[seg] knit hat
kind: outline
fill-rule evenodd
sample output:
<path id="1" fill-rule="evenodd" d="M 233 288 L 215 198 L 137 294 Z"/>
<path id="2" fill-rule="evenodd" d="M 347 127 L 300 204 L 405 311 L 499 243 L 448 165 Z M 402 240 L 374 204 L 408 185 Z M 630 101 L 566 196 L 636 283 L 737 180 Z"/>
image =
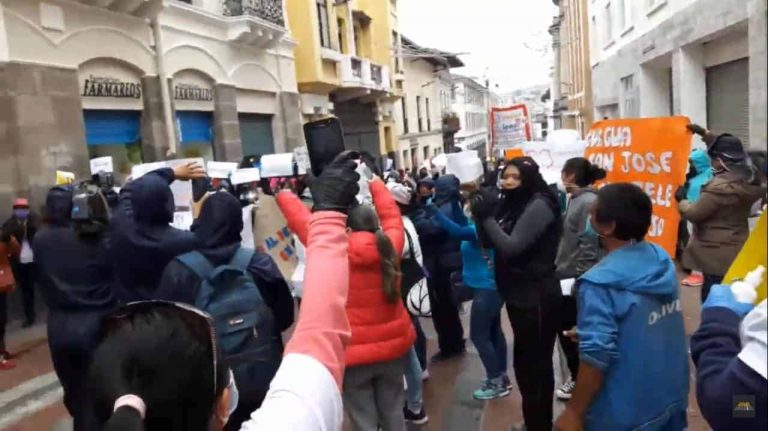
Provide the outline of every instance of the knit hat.
<path id="1" fill-rule="evenodd" d="M 412 193 L 411 189 L 402 184 L 398 183 L 390 182 L 387 186 L 395 201 L 402 205 L 409 205 L 411 201 L 412 197 Z"/>
<path id="2" fill-rule="evenodd" d="M 13 208 L 29 208 L 29 203 L 28 199 L 24 198 L 18 198 L 13 201 Z"/>

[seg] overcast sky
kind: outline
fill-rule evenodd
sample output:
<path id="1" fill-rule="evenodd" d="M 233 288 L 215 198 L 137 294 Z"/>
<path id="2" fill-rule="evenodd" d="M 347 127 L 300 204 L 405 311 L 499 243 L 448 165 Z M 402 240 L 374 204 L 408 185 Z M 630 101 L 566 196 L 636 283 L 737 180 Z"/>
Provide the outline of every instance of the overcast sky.
<path id="1" fill-rule="evenodd" d="M 556 9 L 551 0 L 398 0 L 398 14 L 401 33 L 421 46 L 436 48 L 446 51 L 467 54 L 460 57 L 467 67 L 454 70 L 455 72 L 482 80 L 486 75 L 492 86 L 499 84 L 498 92 L 505 92 L 538 84 L 548 84 L 551 62 L 551 40 L 547 31 Z M 550 45 L 546 54 L 536 51 Z"/>

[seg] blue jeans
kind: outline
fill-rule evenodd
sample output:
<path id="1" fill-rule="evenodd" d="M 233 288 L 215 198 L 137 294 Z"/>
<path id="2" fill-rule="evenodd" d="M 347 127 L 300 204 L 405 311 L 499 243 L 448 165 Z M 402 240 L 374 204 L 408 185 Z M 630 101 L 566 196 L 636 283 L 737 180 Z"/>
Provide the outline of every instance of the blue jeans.
<path id="1" fill-rule="evenodd" d="M 503 303 L 501 298 L 496 289 L 475 289 L 471 310 L 470 323 L 470 337 L 478 352 L 487 374 L 488 380 L 497 378 L 506 373 L 507 369 L 507 350 L 506 341 L 501 326 L 501 310 Z"/>
<path id="2" fill-rule="evenodd" d="M 406 398 L 407 407 L 411 412 L 418 413 L 421 411 L 423 404 L 423 393 L 422 370 L 421 366 L 419 362 L 415 347 L 413 347 L 407 352 L 406 359 L 405 378 L 407 383 Z"/>
<path id="3" fill-rule="evenodd" d="M 426 337 L 424 333 L 418 317 L 410 316 L 415 329 L 417 337 L 414 346 L 418 360 L 423 371 L 427 369 L 426 352 Z"/>

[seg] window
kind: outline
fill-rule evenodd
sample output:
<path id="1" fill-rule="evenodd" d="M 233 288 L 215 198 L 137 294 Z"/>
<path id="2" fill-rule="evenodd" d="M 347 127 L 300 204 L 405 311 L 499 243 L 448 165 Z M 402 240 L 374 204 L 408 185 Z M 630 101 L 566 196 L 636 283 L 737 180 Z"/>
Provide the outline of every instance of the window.
<path id="1" fill-rule="evenodd" d="M 416 106 L 417 110 L 418 126 L 418 131 L 421 132 L 423 131 L 423 123 L 421 107 L 421 96 L 416 96 Z"/>
<path id="2" fill-rule="evenodd" d="M 346 26 L 345 28 L 344 20 L 342 19 L 338 19 L 337 22 L 337 26 L 339 50 L 342 53 L 347 53 L 347 51 L 345 47 L 345 42 L 344 33 Z"/>
<path id="3" fill-rule="evenodd" d="M 402 110 L 403 122 L 403 131 L 404 135 L 409 133 L 408 120 L 407 106 L 406 97 L 405 97 L 401 99 Z"/>
<path id="4" fill-rule="evenodd" d="M 596 16 L 591 16 L 590 37 L 590 53 L 594 53 L 598 52 L 597 47 L 600 40 L 599 27 L 598 29 L 597 23 Z"/>
<path id="5" fill-rule="evenodd" d="M 329 18 L 326 0 L 316 0 L 317 13 L 319 26 L 321 46 L 327 48 L 331 48 L 331 43 L 329 23 Z"/>
<path id="6" fill-rule="evenodd" d="M 425 98 L 425 104 L 426 116 L 427 126 L 426 130 L 431 132 L 431 114 L 430 107 L 429 98 Z"/>
<path id="7" fill-rule="evenodd" d="M 395 73 L 402 73 L 403 71 L 401 60 L 401 50 L 399 42 L 399 36 L 397 32 L 393 30 L 392 35 L 393 52 L 395 53 Z"/>
<path id="8" fill-rule="evenodd" d="M 625 0 L 612 0 L 616 2 L 617 34 L 621 34 L 627 25 L 625 12 L 625 8 L 627 8 L 627 5 L 625 5 Z"/>
<path id="9" fill-rule="evenodd" d="M 607 3 L 604 10 L 603 35 L 604 36 L 603 43 L 603 48 L 610 44 L 613 40 L 613 24 L 611 3 Z"/>
<path id="10" fill-rule="evenodd" d="M 423 161 L 425 161 L 429 160 L 429 147 L 423 147 L 422 149 L 423 157 Z"/>
<path id="11" fill-rule="evenodd" d="M 639 116 L 637 102 L 635 96 L 634 75 L 629 75 L 621 79 L 622 103 L 622 118 L 635 118 Z"/>

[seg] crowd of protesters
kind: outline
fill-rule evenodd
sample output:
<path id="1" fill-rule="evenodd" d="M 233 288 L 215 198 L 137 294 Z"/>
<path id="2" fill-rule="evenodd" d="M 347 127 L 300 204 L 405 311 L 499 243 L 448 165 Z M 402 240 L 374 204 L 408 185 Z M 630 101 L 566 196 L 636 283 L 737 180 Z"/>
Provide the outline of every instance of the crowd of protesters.
<path id="1" fill-rule="evenodd" d="M 582 157 L 566 161 L 557 188 L 545 182 L 535 160 L 522 156 L 497 165 L 482 178 L 467 184 L 437 171 L 387 172 L 366 182 L 371 204 L 360 198 L 359 156 L 346 151 L 309 182 L 310 208 L 290 189 L 277 192 L 276 201 L 303 252 L 300 305 L 297 318 L 290 285 L 269 255 L 242 246 L 242 203 L 227 190 L 209 192 L 200 200 L 190 232 L 171 227 L 174 205 L 170 183 L 203 178 L 206 172 L 194 163 L 156 170 L 126 184 L 111 206 L 100 187 L 87 182 L 50 189 L 41 221 L 24 198 L 17 200 L 0 238 L 0 371 L 14 366 L 4 342 L 7 294 L 17 286 L 24 301 L 25 326 L 34 323 L 35 284 L 48 306 L 48 339 L 55 370 L 64 388 L 64 402 L 77 430 L 241 429 L 340 430 L 345 416 L 354 431 L 400 431 L 409 422 L 420 425 L 429 422 L 422 398 L 429 367 L 464 356 L 467 345 L 460 315 L 463 302 L 471 300 L 469 336 L 486 371 L 472 397 L 485 401 L 507 396 L 516 384 L 522 397 L 523 424 L 512 425 L 512 430 L 686 430 L 690 361 L 675 263 L 662 248 L 645 240 L 652 218 L 652 200 L 636 185 L 623 183 L 594 187 L 607 173 Z M 760 176 L 737 138 L 691 126 L 690 130 L 703 136 L 707 149 L 691 155 L 693 174 L 676 194 L 682 218 L 693 226 L 690 238 L 682 242 L 684 268 L 702 272 L 702 326 L 690 340 L 700 409 L 714 430 L 766 429 L 766 305 L 739 302 L 721 280 L 749 235 L 748 219 L 753 203 L 766 195 Z M 571 378 L 557 389 L 552 358 L 558 342 L 567 360 Z M 433 319 L 439 349 L 428 361 L 421 317 Z M 501 310 L 505 309 L 515 339 L 510 362 Z M 734 414 L 733 400 L 741 398 L 752 407 L 751 414 Z M 553 397 L 568 401 L 558 418 L 553 413 Z M 283 331 L 295 329 L 284 344 Z"/>

